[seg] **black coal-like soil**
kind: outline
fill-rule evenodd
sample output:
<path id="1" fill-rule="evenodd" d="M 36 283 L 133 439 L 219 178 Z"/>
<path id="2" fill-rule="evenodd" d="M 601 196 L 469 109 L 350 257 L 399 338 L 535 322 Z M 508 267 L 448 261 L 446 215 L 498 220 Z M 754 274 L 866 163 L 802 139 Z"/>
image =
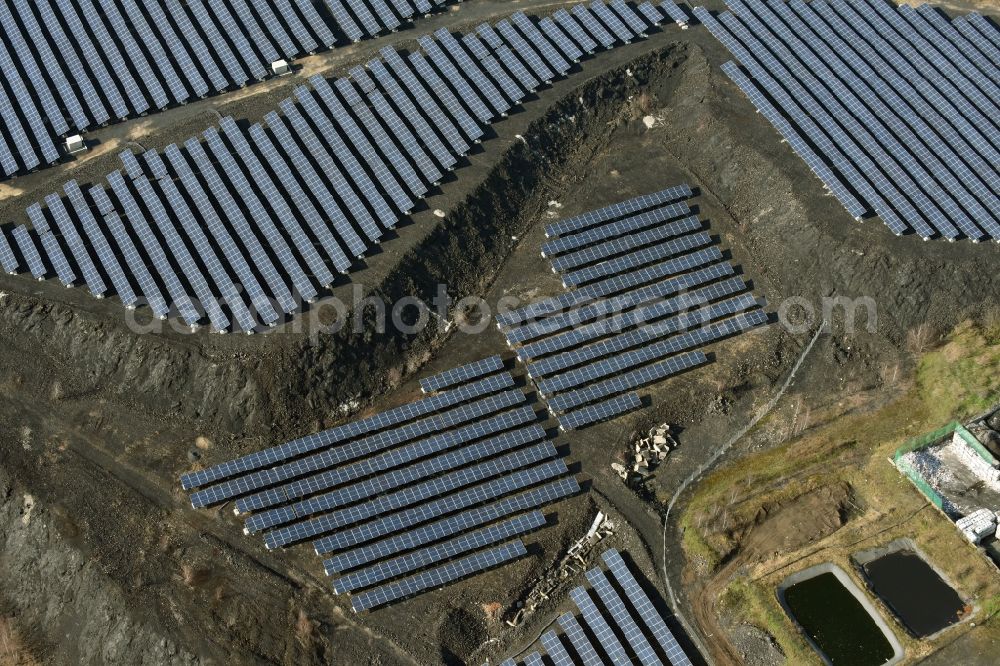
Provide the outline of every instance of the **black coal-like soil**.
<path id="1" fill-rule="evenodd" d="M 307 545 L 272 554 L 243 533 L 228 508 L 193 512 L 176 479 L 195 462 L 216 463 L 335 423 L 358 411 L 376 411 L 417 397 L 416 377 L 506 350 L 493 325 L 479 335 L 443 334 L 435 326 L 416 336 L 371 332 L 311 336 L 294 326 L 253 337 L 132 332 L 119 305 L 56 285 L 3 276 L 0 285 L 0 617 L 11 617 L 36 657 L 46 663 L 476 663 L 525 650 L 562 609 L 566 590 L 514 629 L 488 618 L 483 605 L 499 604 L 507 618 L 520 597 L 588 526 L 599 507 L 619 523 L 611 544 L 630 553 L 648 581 L 662 589 L 661 558 L 676 582 L 680 564 L 673 532 L 663 553 L 660 515 L 623 486 L 609 466 L 654 422 L 682 426 L 682 444 L 657 475 L 656 485 L 667 495 L 774 392 L 810 334 L 773 327 L 712 346 L 716 362 L 648 390 L 650 407 L 624 419 L 559 438 L 588 493 L 547 508 L 553 526 L 525 538 L 531 556 L 512 565 L 364 616 L 352 615 L 347 599 L 335 597 Z M 995 244 L 946 243 L 894 237 L 877 219 L 855 224 L 717 67 L 727 56 L 704 30 L 669 27 L 629 46 L 600 54 L 520 107 L 414 215 L 351 279 L 368 293 L 431 299 L 439 282 L 456 298 L 477 294 L 493 305 L 501 296 L 538 297 L 561 289 L 539 252 L 544 223 L 684 181 L 698 188 L 698 212 L 774 313 L 792 296 L 819 307 L 824 296 L 870 297 L 879 316 L 871 329 L 847 335 L 839 319 L 803 369 L 796 391 L 833 400 L 847 386 L 878 386 L 882 366 L 904 363 L 906 333 L 923 323 L 940 332 L 996 303 L 1000 260 Z M 100 131 L 107 145 L 149 124 L 143 147 L 159 147 L 197 133 L 215 121 L 211 110 L 255 121 L 295 83 L 282 80 Z M 0 200 L 1 219 L 21 221 L 23 207 L 71 178 L 92 182 L 116 165 L 113 151 L 12 182 L 23 194 Z M 445 24 L 457 28 L 511 11 L 505 2 L 476 0 L 394 36 L 398 44 Z M 341 74 L 383 43 L 361 43 L 309 61 L 310 70 Z M 517 9 L 549 11 L 553 4 L 525 1 Z M 335 294 L 347 298 L 352 285 L 344 282 Z M 321 303 L 306 318 L 325 312 Z"/>

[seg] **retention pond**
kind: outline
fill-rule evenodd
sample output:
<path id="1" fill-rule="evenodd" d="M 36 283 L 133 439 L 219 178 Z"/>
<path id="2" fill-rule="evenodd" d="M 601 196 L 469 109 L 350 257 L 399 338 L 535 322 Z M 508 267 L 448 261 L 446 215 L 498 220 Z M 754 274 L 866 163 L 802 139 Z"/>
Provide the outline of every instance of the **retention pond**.
<path id="1" fill-rule="evenodd" d="M 877 666 L 894 663 L 902 658 L 902 649 L 897 639 L 862 592 L 839 567 L 829 564 L 811 568 L 789 577 L 779 589 L 779 598 L 788 613 L 800 626 L 815 649 L 832 665 Z"/>
<path id="2" fill-rule="evenodd" d="M 912 634 L 918 637 L 930 636 L 958 621 L 968 609 L 960 597 L 922 557 L 912 550 L 898 550 L 863 564 L 863 569 L 870 582 L 873 592 L 879 596 Z"/>

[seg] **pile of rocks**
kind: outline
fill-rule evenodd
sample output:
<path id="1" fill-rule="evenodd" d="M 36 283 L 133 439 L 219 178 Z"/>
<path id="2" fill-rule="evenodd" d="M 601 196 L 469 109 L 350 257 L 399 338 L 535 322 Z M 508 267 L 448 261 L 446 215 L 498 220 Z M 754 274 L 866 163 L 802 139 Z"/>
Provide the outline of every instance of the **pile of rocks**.
<path id="1" fill-rule="evenodd" d="M 677 440 L 672 436 L 669 424 L 662 424 L 653 428 L 649 431 L 648 436 L 637 441 L 634 448 L 633 461 L 630 468 L 620 463 L 612 463 L 612 467 L 626 483 L 633 483 L 647 478 L 666 457 L 670 451 L 677 447 Z"/>

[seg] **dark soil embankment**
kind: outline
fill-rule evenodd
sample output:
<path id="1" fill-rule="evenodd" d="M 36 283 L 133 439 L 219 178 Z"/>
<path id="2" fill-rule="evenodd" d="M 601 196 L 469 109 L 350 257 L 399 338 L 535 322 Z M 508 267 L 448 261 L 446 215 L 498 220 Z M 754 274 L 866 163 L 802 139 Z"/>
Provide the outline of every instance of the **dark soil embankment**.
<path id="1" fill-rule="evenodd" d="M 545 558 L 534 557 L 470 585 L 449 588 L 457 607 L 430 600 L 412 603 L 436 634 L 415 636 L 405 607 L 358 621 L 343 611 L 345 600 L 331 596 L 314 557 L 303 549 L 269 555 L 256 540 L 243 539 L 228 513 L 192 512 L 176 483 L 177 472 L 192 466 L 184 454 L 214 462 L 282 440 L 342 416 L 336 406 L 373 400 L 428 358 L 440 335 L 434 326 L 419 335 L 353 333 L 350 324 L 339 333 L 317 338 L 285 330 L 251 338 L 170 332 L 137 335 L 128 328 L 117 305 L 50 285 L 3 277 L 0 305 L 0 335 L 8 343 L 0 358 L 4 462 L 12 477 L 2 511 L 14 517 L 25 494 L 37 502 L 36 520 L 19 527 L 4 547 L 4 572 L 25 580 L 0 580 L 2 611 L 33 631 L 27 635 L 41 658 L 60 664 L 99 659 L 102 650 L 114 646 L 114 662 L 184 662 L 194 654 L 212 661 L 425 663 L 470 654 L 482 646 L 482 632 L 455 632 L 448 627 L 453 618 L 479 627 L 477 598 L 485 596 L 508 603 L 534 579 L 538 563 L 553 558 L 592 517 L 561 507 L 558 525 L 540 533 Z M 583 75 L 559 83 L 506 122 L 456 182 L 446 183 L 439 197 L 363 268 L 360 279 L 379 278 L 366 293 L 430 298 L 439 282 L 447 283 L 453 296 L 482 293 L 545 203 L 543 184 L 570 162 L 586 161 L 604 146 L 630 95 L 683 60 L 661 40 L 641 47 L 641 58 L 611 51 L 589 64 Z M 100 622 L 76 601 L 101 600 L 116 621 Z M 66 634 L 75 635 L 75 655 L 63 652 Z M 432 215 L 434 206 L 449 211 L 443 222 Z M 397 391 L 392 401 L 412 398 Z M 39 516 L 63 515 L 57 522 Z"/>

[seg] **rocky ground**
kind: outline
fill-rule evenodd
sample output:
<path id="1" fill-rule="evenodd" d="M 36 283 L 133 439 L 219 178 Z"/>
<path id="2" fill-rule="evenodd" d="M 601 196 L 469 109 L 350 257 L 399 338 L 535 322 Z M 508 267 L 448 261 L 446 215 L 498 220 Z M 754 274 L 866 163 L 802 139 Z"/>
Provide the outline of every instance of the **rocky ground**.
<path id="1" fill-rule="evenodd" d="M 176 482 L 179 474 L 199 464 L 217 462 L 416 397 L 416 377 L 506 349 L 493 325 L 478 335 L 444 332 L 434 325 L 417 335 L 350 330 L 315 337 L 302 322 L 327 316 L 323 302 L 277 331 L 253 337 L 134 331 L 113 299 L 98 302 L 80 291 L 3 275 L 0 281 L 0 569 L 0 618 L 27 658 L 47 663 L 474 663 L 527 650 L 566 603 L 558 598 L 513 630 L 502 622 L 527 589 L 588 527 L 598 508 L 610 512 L 620 527 L 609 544 L 628 552 L 648 582 L 666 598 L 663 573 L 674 583 L 690 644 L 732 643 L 712 655 L 772 664 L 781 655 L 768 636 L 736 622 L 729 642 L 707 634 L 694 607 L 704 601 L 681 588 L 685 566 L 675 525 L 664 532 L 659 505 L 775 392 L 818 323 L 791 332 L 777 325 L 712 347 L 716 362 L 651 389 L 649 409 L 559 440 L 588 492 L 547 509 L 555 524 L 527 539 L 531 555 L 514 565 L 361 617 L 332 593 L 308 547 L 273 554 L 243 534 L 227 509 L 193 512 Z M 429 301 L 443 282 L 453 298 L 476 294 L 492 305 L 502 296 L 533 298 L 561 289 L 538 252 L 546 222 L 685 181 L 696 187 L 699 214 L 774 313 L 792 296 L 820 311 L 824 297 L 870 298 L 877 314 L 852 331 L 840 315 L 804 364 L 794 390 L 812 405 L 848 400 L 860 390 L 878 391 L 892 371 L 908 371 L 907 339 L 922 327 L 932 336 L 989 310 L 1000 291 L 1000 253 L 994 244 L 944 243 L 894 237 L 878 220 L 855 224 L 718 69 L 727 54 L 703 29 L 669 27 L 640 42 L 599 55 L 524 103 L 413 215 L 334 295 L 348 300 L 354 284 L 391 300 L 407 294 Z M 152 149 L 188 137 L 213 123 L 218 113 L 255 121 L 298 81 L 284 79 L 99 131 L 100 145 L 88 158 L 3 184 L 1 219 L 20 222 L 23 208 L 71 177 L 90 182 L 115 167 L 116 152 L 131 141 Z M 663 421 L 680 428 L 681 447 L 669 456 L 644 499 L 625 487 L 610 468 L 650 426 Z M 455 29 L 510 12 L 509 2 L 472 0 L 390 38 L 402 48 L 414 37 L 444 25 Z M 299 75 L 338 74 L 372 55 L 386 40 L 351 46 L 306 60 Z M 523 0 L 516 8 L 544 14 L 565 3 Z M 728 458 L 749 453 L 741 442 Z"/>

